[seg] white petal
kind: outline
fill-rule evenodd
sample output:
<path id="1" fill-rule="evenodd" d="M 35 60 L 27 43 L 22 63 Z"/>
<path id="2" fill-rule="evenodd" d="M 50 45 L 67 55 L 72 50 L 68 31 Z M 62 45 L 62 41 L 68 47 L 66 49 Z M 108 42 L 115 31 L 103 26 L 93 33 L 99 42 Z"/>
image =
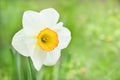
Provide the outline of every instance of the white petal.
<path id="1" fill-rule="evenodd" d="M 38 47 L 36 45 L 36 47 L 33 54 L 32 53 L 31 57 L 33 64 L 37 71 L 39 71 L 41 68 L 45 59 L 46 59 L 46 52 L 42 50 Z"/>
<path id="2" fill-rule="evenodd" d="M 36 45 L 37 41 L 35 37 L 27 36 L 26 35 L 25 39 L 28 50 L 30 55 L 32 55 L 33 54 L 37 44 Z"/>
<path id="3" fill-rule="evenodd" d="M 58 26 L 55 30 L 58 34 L 59 41 L 58 48 L 63 49 L 67 47 L 70 42 L 71 38 L 71 33 L 67 28 L 63 27 L 63 23 L 61 22 L 56 25 L 57 26 Z"/>
<path id="4" fill-rule="evenodd" d="M 25 36 L 23 35 L 25 35 L 23 31 L 24 30 L 21 30 L 17 32 L 14 36 L 12 40 L 12 44 L 15 49 L 21 54 L 25 56 L 29 56 L 30 55 L 25 41 Z"/>
<path id="5" fill-rule="evenodd" d="M 56 64 L 56 63 L 60 57 L 61 54 L 59 53 L 61 52 L 60 49 L 56 49 L 52 51 L 47 53 L 47 56 L 45 62 L 44 60 L 44 65 L 50 66 Z"/>
<path id="6" fill-rule="evenodd" d="M 58 13 L 55 9 L 51 8 L 47 9 L 45 9 L 41 11 L 40 12 L 40 13 L 32 11 L 29 10 L 29 11 L 24 12 L 23 17 L 22 24 L 23 22 L 23 27 L 25 31 L 26 34 L 29 35 L 34 35 L 38 34 L 39 31 L 47 27 L 49 27 L 49 28 L 56 24 L 59 18 L 59 14 Z"/>
<path id="7" fill-rule="evenodd" d="M 47 24 L 50 24 L 46 27 L 49 27 L 53 25 L 56 24 L 59 18 L 59 14 L 56 10 L 52 8 L 47 8 L 49 9 L 45 9 L 41 11 L 40 12 L 41 17 L 43 21 Z M 50 25 L 50 26 L 49 26 L 49 25 Z"/>
<path id="8" fill-rule="evenodd" d="M 23 27 L 35 28 L 40 25 L 40 20 L 41 22 L 40 15 L 38 12 L 36 12 L 29 10 L 30 11 L 25 11 L 23 15 L 22 24 L 23 22 Z"/>
<path id="9" fill-rule="evenodd" d="M 36 34 L 41 27 L 42 26 L 41 23 L 40 13 L 32 11 L 27 11 L 25 12 L 24 12 L 23 16 L 23 20 L 22 21 L 24 30 L 27 30 L 25 32 L 28 34 L 34 34 L 32 35 Z"/>

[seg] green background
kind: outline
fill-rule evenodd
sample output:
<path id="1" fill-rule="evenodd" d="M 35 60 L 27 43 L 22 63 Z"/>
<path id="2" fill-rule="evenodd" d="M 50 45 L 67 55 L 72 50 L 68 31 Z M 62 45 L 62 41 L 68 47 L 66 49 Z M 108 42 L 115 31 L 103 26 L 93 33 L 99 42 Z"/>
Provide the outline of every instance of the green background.
<path id="1" fill-rule="evenodd" d="M 0 0 L 0 80 L 120 80 L 120 0 Z M 39 11 L 43 9 L 49 8 L 53 7 L 59 12 L 60 16 L 59 22 L 60 21 L 64 22 L 64 26 L 65 26 L 70 30 L 72 34 L 72 38 L 71 42 L 67 48 L 63 50 L 62 49 L 62 54 L 60 59 L 56 65 L 54 66 L 49 67 L 47 66 L 43 66 L 41 70 L 38 72 L 34 69 L 33 65 L 30 59 L 21 55 L 20 55 L 12 48 L 11 41 L 12 38 L 15 33 L 22 28 L 22 16 L 24 11 L 29 10 Z"/>

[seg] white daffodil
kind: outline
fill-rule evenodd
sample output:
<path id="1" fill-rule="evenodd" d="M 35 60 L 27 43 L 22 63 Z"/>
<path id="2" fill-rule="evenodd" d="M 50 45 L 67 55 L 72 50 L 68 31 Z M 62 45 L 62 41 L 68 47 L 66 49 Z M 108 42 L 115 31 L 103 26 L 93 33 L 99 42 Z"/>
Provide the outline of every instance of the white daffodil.
<path id="1" fill-rule="evenodd" d="M 40 70 L 43 64 L 44 65 L 50 66 L 55 64 L 58 60 L 61 54 L 61 49 L 63 49 L 67 47 L 70 42 L 71 38 L 71 34 L 69 30 L 68 29 L 64 27 L 62 22 L 57 23 L 57 22 L 59 18 L 59 14 L 55 9 L 51 8 L 47 9 L 45 9 L 39 12 L 29 11 L 24 12 L 22 21 L 23 27 L 22 29 L 15 34 L 12 40 L 12 44 L 15 49 L 22 55 L 25 56 L 30 57 L 33 63 L 34 67 L 38 70 Z"/>

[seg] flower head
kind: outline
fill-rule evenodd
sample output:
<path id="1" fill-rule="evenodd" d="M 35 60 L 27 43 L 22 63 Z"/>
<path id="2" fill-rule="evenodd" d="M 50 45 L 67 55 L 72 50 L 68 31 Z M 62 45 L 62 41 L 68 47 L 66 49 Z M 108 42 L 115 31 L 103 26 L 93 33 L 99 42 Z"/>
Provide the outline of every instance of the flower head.
<path id="1" fill-rule="evenodd" d="M 30 57 L 36 69 L 39 70 L 41 69 L 42 65 L 46 65 L 48 66 L 56 64 L 56 63 L 60 57 L 61 51 L 63 49 L 67 47 L 70 42 L 71 38 L 71 34 L 69 30 L 68 29 L 64 27 L 62 22 L 57 23 L 58 19 L 59 19 L 59 15 L 57 11 L 56 10 L 52 8 L 47 8 L 49 9 L 45 9 L 39 12 L 29 11 L 24 12 L 23 16 L 22 25 L 23 23 L 23 28 L 15 34 L 12 40 L 12 44 L 15 49 L 21 54 L 24 56 Z"/>

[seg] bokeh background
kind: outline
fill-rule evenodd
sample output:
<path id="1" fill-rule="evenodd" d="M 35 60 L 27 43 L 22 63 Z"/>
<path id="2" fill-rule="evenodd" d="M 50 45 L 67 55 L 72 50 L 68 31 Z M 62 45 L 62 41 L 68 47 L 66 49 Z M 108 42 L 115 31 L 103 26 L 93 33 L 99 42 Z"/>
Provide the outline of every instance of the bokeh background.
<path id="1" fill-rule="evenodd" d="M 120 80 L 120 0 L 0 0 L 0 80 Z M 60 14 L 60 19 L 58 20 L 64 22 L 64 26 L 65 26 L 71 31 L 72 35 L 72 39 L 70 44 L 66 49 L 62 50 L 62 55 L 60 59 L 56 65 L 51 67 L 43 66 L 43 68 L 38 72 L 35 70 L 32 64 L 30 59 L 18 54 L 17 53 L 12 47 L 11 44 L 11 40 L 13 36 L 16 32 L 22 28 L 22 16 L 24 11 L 29 10 L 39 11 L 43 9 L 50 8 L 52 8 L 51 7 L 56 9 Z"/>

